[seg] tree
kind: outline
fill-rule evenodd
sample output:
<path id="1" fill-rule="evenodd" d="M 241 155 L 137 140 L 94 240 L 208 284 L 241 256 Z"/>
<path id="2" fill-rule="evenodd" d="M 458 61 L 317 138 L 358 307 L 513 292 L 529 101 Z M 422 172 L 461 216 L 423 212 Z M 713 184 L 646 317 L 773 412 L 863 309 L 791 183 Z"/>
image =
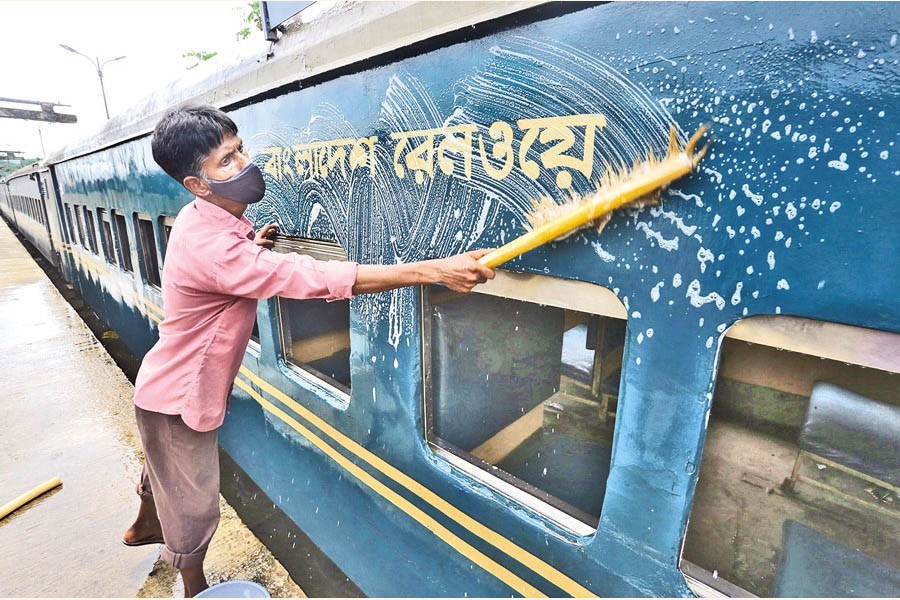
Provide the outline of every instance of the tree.
<path id="1" fill-rule="evenodd" d="M 36 158 L 23 158 L 21 159 L 15 159 L 11 160 L 5 159 L 0 159 L 0 178 L 2 178 L 25 166 L 32 164 L 39 160 Z"/>
<path id="2" fill-rule="evenodd" d="M 186 67 L 188 70 L 192 69 L 196 67 L 202 62 L 206 61 L 216 56 L 219 52 L 211 52 L 194 51 L 188 52 L 182 55 L 183 58 L 195 58 L 196 62 L 190 66 Z"/>
<path id="3" fill-rule="evenodd" d="M 251 35 L 253 27 L 260 32 L 263 29 L 262 20 L 260 9 L 260 4 L 258 0 L 246 4 L 249 12 L 243 16 L 243 20 L 247 25 L 237 32 L 237 40 L 245 40 Z"/>
<path id="4" fill-rule="evenodd" d="M 242 11 L 240 18 L 240 22 L 245 25 L 236 33 L 236 37 L 239 41 L 246 40 L 253 32 L 254 28 L 261 32 L 263 28 L 260 4 L 257 0 L 252 2 L 248 2 L 244 8 L 235 9 Z M 196 61 L 185 69 L 189 70 L 196 68 L 200 63 L 210 60 L 218 54 L 218 52 L 193 51 L 182 54 L 182 58 L 192 58 Z"/>

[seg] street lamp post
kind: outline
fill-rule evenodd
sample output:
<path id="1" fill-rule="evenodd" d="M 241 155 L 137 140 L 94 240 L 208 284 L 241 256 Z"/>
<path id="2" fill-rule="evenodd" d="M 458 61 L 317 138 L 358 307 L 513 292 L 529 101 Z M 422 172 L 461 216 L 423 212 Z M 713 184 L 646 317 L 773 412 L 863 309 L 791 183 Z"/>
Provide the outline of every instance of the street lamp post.
<path id="1" fill-rule="evenodd" d="M 109 114 L 102 69 L 108 63 L 126 58 L 126 56 L 121 56 L 106 60 L 101 64 L 98 57 L 92 58 L 64 44 L 59 44 L 63 49 L 79 55 L 85 58 L 96 68 L 98 77 L 100 82 L 101 91 L 107 120 L 110 118 Z"/>

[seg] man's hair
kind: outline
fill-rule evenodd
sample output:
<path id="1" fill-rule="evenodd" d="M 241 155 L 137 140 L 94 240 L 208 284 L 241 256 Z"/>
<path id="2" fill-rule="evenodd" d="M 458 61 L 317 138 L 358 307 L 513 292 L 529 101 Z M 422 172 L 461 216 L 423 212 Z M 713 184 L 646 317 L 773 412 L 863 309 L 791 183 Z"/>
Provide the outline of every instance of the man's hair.
<path id="1" fill-rule="evenodd" d="M 201 164 L 211 151 L 220 145 L 227 135 L 237 135 L 237 126 L 222 110 L 209 106 L 187 106 L 168 111 L 154 129 L 151 143 L 153 159 L 169 175 L 181 184 L 187 176 L 204 177 Z"/>

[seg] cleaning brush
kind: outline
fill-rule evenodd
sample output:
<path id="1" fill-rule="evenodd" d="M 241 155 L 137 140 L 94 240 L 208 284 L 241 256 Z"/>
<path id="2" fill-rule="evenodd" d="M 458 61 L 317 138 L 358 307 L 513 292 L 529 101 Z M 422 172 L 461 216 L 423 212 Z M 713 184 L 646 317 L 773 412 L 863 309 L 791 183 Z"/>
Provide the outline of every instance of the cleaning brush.
<path id="1" fill-rule="evenodd" d="M 607 167 L 594 192 L 585 195 L 570 197 L 561 204 L 548 197 L 532 201 L 532 211 L 526 218 L 528 232 L 480 258 L 479 262 L 491 268 L 498 266 L 524 253 L 548 242 L 563 239 L 584 228 L 595 227 L 600 231 L 610 218 L 612 211 L 624 207 L 635 208 L 659 202 L 660 191 L 672 182 L 689 173 L 696 167 L 707 151 L 709 143 L 695 153 L 694 148 L 707 129 L 706 125 L 701 126 L 691 138 L 683 149 L 679 147 L 674 124 L 670 128 L 670 136 L 668 152 L 661 160 L 650 154 L 630 167 Z"/>

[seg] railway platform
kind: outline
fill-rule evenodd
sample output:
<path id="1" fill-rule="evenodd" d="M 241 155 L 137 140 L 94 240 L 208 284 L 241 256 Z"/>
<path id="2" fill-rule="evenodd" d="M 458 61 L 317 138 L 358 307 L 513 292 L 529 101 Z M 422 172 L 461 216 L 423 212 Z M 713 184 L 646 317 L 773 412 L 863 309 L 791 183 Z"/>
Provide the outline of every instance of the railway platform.
<path id="1" fill-rule="evenodd" d="M 183 589 L 175 571 L 159 561 L 160 546 L 125 547 L 120 537 L 133 518 L 139 501 L 133 490 L 141 469 L 140 445 L 131 405 L 132 385 L 72 307 L 65 300 L 8 227 L 0 219 L 0 420 L 0 505 L 58 475 L 63 485 L 27 504 L 0 521 L 0 597 L 182 597 Z M 228 579 L 254 579 L 267 587 L 273 597 L 295 597 L 304 595 L 283 568 L 222 499 L 222 520 L 207 557 L 206 571 L 211 584 Z"/>

